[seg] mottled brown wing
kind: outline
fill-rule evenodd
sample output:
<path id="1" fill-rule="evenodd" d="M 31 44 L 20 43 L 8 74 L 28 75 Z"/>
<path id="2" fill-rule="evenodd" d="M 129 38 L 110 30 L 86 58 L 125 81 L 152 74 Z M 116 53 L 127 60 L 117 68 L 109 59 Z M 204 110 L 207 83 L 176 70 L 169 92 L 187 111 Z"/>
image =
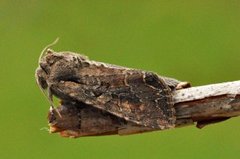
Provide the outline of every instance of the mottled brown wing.
<path id="1" fill-rule="evenodd" d="M 116 115 L 124 118 L 129 121 L 142 125 L 154 128 L 166 129 L 167 128 L 173 127 L 175 121 L 173 105 L 171 101 L 171 97 L 169 88 L 163 82 L 158 76 L 152 73 L 147 72 L 133 71 L 127 71 L 125 76 L 121 76 L 117 77 L 113 75 L 108 75 L 109 82 L 124 81 L 124 83 L 120 86 L 110 87 L 93 101 L 92 104 L 99 108 L 103 109 Z"/>
<path id="2" fill-rule="evenodd" d="M 175 122 L 175 112 L 173 106 L 170 88 L 165 83 L 160 77 L 153 73 L 110 65 L 106 65 L 98 62 L 82 59 L 74 54 L 65 54 L 68 59 L 72 59 L 74 60 L 60 61 L 51 66 L 51 72 L 55 73 L 49 76 L 48 83 L 51 83 L 50 88 L 53 94 L 64 100 L 76 100 L 108 112 L 119 117 L 123 118 L 128 121 L 131 121 L 137 124 L 154 128 L 164 129 L 173 127 Z M 48 58 L 53 59 L 53 56 Z M 72 58 L 68 58 L 72 55 Z"/>

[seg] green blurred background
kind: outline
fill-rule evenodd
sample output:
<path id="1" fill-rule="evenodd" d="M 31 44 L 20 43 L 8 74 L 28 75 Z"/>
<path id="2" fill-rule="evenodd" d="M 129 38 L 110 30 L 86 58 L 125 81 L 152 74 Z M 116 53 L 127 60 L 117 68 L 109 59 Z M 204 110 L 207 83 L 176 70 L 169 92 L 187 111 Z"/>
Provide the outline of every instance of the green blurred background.
<path id="1" fill-rule="evenodd" d="M 216 158 L 220 159 L 231 158 L 239 158 L 240 154 L 240 118 L 235 118 L 225 122 L 210 126 L 200 130 L 192 126 L 179 129 L 121 137 L 117 136 L 93 137 L 74 139 L 61 138 L 58 134 L 51 134 L 40 128 L 47 127 L 47 121 L 46 116 L 49 108 L 49 104 L 41 93 L 36 84 L 34 74 L 40 52 L 48 44 L 60 37 L 59 43 L 53 47 L 56 51 L 67 50 L 82 53 L 95 60 L 141 69 L 154 71 L 162 75 L 173 77 L 182 80 L 190 81 L 194 85 L 201 85 L 226 81 L 239 80 L 240 46 L 240 0 L 210 0 L 206 1 L 174 0 L 167 1 L 139 0 L 125 0 L 117 1 L 104 0 L 100 1 L 94 0 L 65 1 L 31 0 L 0 0 L 0 100 L 1 104 L 0 119 L 0 158 L 29 158 L 33 159 L 42 158 L 50 159 L 57 158 L 82 158 L 111 159 L 134 158 L 138 159 L 145 158 L 181 158 L 185 159 L 192 158 Z"/>

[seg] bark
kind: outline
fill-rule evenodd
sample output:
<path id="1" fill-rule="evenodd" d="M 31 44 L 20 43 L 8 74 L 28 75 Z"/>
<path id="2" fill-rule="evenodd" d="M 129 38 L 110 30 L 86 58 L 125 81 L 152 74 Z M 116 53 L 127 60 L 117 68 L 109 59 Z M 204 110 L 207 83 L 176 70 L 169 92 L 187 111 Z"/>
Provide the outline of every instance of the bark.
<path id="1" fill-rule="evenodd" d="M 240 115 L 240 81 L 235 81 L 233 82 L 228 82 L 224 83 L 207 85 L 203 86 L 189 88 L 187 89 L 183 89 L 175 91 L 173 96 L 174 100 L 174 105 L 176 110 L 177 122 L 177 127 L 189 125 L 197 121 L 197 127 L 201 128 L 205 125 L 222 121 L 227 119 L 233 117 Z"/>

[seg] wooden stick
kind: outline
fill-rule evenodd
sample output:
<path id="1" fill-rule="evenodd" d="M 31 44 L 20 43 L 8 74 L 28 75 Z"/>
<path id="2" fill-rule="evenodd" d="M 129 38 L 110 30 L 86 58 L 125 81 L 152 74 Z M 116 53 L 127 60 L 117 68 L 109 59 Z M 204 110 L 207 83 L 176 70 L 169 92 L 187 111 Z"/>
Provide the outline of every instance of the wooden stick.
<path id="1" fill-rule="evenodd" d="M 217 84 L 208 85 L 183 89 L 175 91 L 173 95 L 175 105 L 177 120 L 177 127 L 184 126 L 197 122 L 197 127 L 201 128 L 205 125 L 222 121 L 227 119 L 233 117 L 240 115 L 240 81 L 236 81 L 232 82 L 229 82 Z"/>

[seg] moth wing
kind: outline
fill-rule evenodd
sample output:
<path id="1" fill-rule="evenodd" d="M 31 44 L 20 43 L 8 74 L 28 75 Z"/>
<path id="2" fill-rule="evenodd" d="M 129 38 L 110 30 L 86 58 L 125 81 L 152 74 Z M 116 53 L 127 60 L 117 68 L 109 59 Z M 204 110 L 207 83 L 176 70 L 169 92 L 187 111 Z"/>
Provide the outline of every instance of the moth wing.
<path id="1" fill-rule="evenodd" d="M 90 97 L 82 102 L 84 102 L 95 107 L 106 111 L 119 117 L 123 118 L 128 121 L 141 125 L 148 127 L 154 128 L 165 129 L 169 128 L 174 127 L 175 119 L 175 112 L 173 106 L 170 88 L 165 84 L 163 80 L 159 78 L 156 74 L 148 72 L 136 71 L 131 72 L 127 72 L 123 75 L 110 75 L 106 76 L 100 80 L 102 85 L 97 88 L 88 86 L 85 90 L 85 94 L 86 92 L 91 93 L 87 96 Z M 91 81 L 90 79 L 87 81 Z M 93 95 L 89 95 L 92 93 Z"/>
<path id="2" fill-rule="evenodd" d="M 107 92 L 101 95 L 100 98 L 97 98 L 97 101 L 101 101 L 108 98 L 111 99 L 102 103 L 105 103 L 101 105 L 97 105 L 97 107 L 102 108 L 107 111 L 134 123 L 145 126 L 150 127 L 163 129 L 173 127 L 175 122 L 173 105 L 170 90 L 166 84 L 155 74 L 147 72 L 135 72 L 125 75 L 125 85 L 111 89 Z"/>
<path id="3" fill-rule="evenodd" d="M 75 64 L 71 64 L 60 63 L 54 67 L 52 67 L 52 72 L 56 72 L 53 77 L 56 82 L 52 82 L 50 89 L 54 95 L 64 100 L 76 100 L 87 104 L 94 107 L 108 112 L 116 116 L 140 125 L 153 128 L 164 129 L 174 127 L 175 119 L 175 112 L 173 106 L 170 88 L 167 85 L 162 78 L 155 74 L 150 72 L 145 72 L 140 70 L 128 69 L 123 67 L 113 66 L 106 66 L 100 63 L 94 62 L 89 63 L 87 62 L 81 61 L 79 66 L 75 68 Z"/>

